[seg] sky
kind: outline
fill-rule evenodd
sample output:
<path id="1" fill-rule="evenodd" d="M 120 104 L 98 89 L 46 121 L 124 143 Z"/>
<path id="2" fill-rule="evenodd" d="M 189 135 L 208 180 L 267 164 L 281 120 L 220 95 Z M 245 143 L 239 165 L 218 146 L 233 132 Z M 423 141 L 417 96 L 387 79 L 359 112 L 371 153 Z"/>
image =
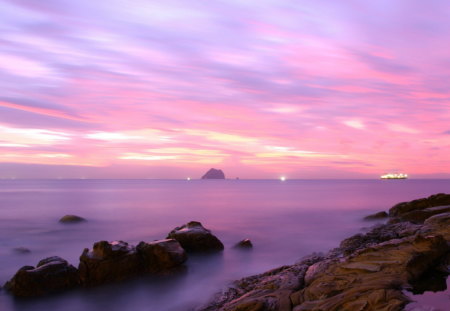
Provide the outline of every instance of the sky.
<path id="1" fill-rule="evenodd" d="M 228 178 L 376 178 L 386 172 L 402 172 L 417 178 L 450 178 L 450 3 L 445 0 L 297 0 L 219 1 L 183 0 L 98 0 L 0 0 L 0 178 L 198 178 L 212 167 L 223 169 Z"/>

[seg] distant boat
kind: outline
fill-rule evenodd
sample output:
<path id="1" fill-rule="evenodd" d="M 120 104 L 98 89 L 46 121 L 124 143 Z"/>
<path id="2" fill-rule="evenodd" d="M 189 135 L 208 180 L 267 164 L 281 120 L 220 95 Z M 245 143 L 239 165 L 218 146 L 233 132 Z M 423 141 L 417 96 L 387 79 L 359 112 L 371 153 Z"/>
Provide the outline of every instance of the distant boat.
<path id="1" fill-rule="evenodd" d="M 408 175 L 407 174 L 399 173 L 389 173 L 380 176 L 381 179 L 407 179 L 408 177 Z"/>

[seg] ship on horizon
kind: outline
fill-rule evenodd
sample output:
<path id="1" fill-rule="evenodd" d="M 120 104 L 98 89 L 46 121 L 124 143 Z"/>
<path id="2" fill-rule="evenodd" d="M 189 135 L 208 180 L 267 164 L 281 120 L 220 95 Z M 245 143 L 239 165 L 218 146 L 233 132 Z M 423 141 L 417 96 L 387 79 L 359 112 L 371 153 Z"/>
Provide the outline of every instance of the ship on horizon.
<path id="1" fill-rule="evenodd" d="M 407 179 L 408 177 L 408 175 L 407 174 L 399 173 L 388 173 L 380 176 L 381 179 Z"/>

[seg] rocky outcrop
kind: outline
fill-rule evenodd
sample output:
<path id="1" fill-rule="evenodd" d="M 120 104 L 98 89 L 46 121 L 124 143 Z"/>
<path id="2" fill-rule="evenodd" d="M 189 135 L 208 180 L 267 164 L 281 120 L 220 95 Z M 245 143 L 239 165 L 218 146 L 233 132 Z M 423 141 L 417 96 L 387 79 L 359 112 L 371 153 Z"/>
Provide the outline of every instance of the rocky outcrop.
<path id="1" fill-rule="evenodd" d="M 400 217 L 410 212 L 414 211 L 427 209 L 432 207 L 441 206 L 446 206 L 450 205 L 450 194 L 439 193 L 428 197 L 429 198 L 423 198 L 415 200 L 409 202 L 405 202 L 399 203 L 393 206 L 389 211 L 389 217 Z"/>
<path id="2" fill-rule="evenodd" d="M 102 241 L 95 243 L 92 250 L 85 248 L 81 256 L 78 270 L 60 257 L 51 257 L 40 261 L 36 267 L 25 266 L 18 270 L 12 279 L 5 284 L 6 289 L 16 296 L 40 296 L 81 286 L 89 287 L 122 280 L 146 273 L 155 274 L 165 274 L 182 265 L 187 259 L 185 251 L 176 240 L 168 239 L 147 243 L 142 241 L 135 247 L 123 241 L 110 242 Z"/>
<path id="3" fill-rule="evenodd" d="M 41 260 L 36 267 L 30 266 L 25 266 L 19 269 L 12 279 L 5 284 L 5 288 L 16 296 L 25 297 L 38 296 L 48 294 L 73 288 L 79 285 L 78 270 L 65 260 L 59 257 L 55 256 Z"/>
<path id="4" fill-rule="evenodd" d="M 211 233 L 211 231 L 203 227 L 201 223 L 196 221 L 191 221 L 191 222 L 176 228 L 169 233 L 167 237 L 169 239 L 174 239 L 178 241 L 184 249 L 188 252 L 205 252 L 220 251 L 224 249 L 224 245 L 216 236 Z"/>
<path id="5" fill-rule="evenodd" d="M 450 274 L 448 267 L 450 260 L 450 213 L 447 209 L 449 195 L 439 194 L 428 198 L 404 203 L 394 206 L 389 213 L 392 222 L 376 226 L 365 234 L 357 234 L 341 242 L 340 247 L 332 250 L 326 255 L 314 255 L 291 266 L 282 267 L 260 275 L 245 278 L 236 282 L 229 288 L 216 296 L 212 302 L 199 310 L 208 311 L 242 311 L 246 310 L 259 311 L 290 311 L 387 310 L 391 311 L 402 310 L 411 300 L 404 294 L 405 289 L 415 292 L 427 290 L 425 281 L 437 268 L 440 273 Z M 425 211 L 419 220 L 411 222 L 404 216 L 412 212 Z"/>
<path id="6" fill-rule="evenodd" d="M 86 221 L 86 219 L 76 215 L 65 215 L 58 221 L 61 223 L 70 224 L 84 222 Z"/>
<path id="7" fill-rule="evenodd" d="M 202 177 L 202 179 L 225 179 L 225 176 L 222 170 L 213 168 L 212 168 L 206 172 Z"/>

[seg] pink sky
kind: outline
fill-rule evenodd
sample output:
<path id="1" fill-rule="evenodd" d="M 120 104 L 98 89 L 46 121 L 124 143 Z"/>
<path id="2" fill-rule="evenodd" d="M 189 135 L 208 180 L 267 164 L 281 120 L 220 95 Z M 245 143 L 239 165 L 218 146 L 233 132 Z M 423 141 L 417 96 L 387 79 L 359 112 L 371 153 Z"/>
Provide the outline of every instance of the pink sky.
<path id="1" fill-rule="evenodd" d="M 0 178 L 199 178 L 210 166 L 223 169 L 227 177 L 256 178 L 375 178 L 386 172 L 403 172 L 417 178 L 450 177 L 450 4 L 444 0 L 385 0 L 331 1 L 315 0 L 207 1 L 173 0 L 162 1 L 3 0 L 0 7 Z"/>

